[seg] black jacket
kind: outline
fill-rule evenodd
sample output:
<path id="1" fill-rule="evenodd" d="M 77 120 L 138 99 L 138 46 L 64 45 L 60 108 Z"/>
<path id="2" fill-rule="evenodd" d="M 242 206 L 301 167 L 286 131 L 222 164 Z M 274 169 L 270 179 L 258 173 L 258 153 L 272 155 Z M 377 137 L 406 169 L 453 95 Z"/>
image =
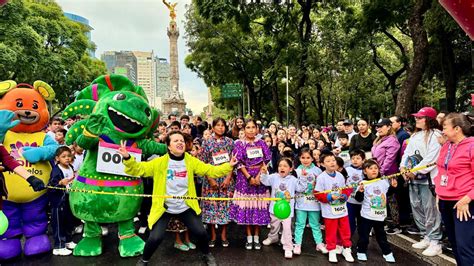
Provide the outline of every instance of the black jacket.
<path id="1" fill-rule="evenodd" d="M 56 208 L 60 206 L 66 202 L 68 196 L 65 190 L 48 189 L 48 195 L 50 202 L 52 208 Z M 63 173 L 62 171 L 56 163 L 53 168 L 50 175 L 50 179 L 47 186 L 51 186 L 61 188 L 67 188 L 64 186 L 59 184 L 59 180 L 60 181 L 65 178 Z M 74 170 L 71 164 L 70 167 Z"/>

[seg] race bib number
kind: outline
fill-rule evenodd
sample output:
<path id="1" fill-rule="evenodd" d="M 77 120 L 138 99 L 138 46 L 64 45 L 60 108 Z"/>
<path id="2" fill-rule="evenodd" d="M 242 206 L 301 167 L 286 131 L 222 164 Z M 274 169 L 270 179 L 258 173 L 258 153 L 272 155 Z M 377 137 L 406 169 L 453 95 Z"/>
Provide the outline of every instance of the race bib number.
<path id="1" fill-rule="evenodd" d="M 346 203 L 339 205 L 330 205 L 331 209 L 331 213 L 336 216 L 341 215 L 347 213 L 347 210 Z"/>
<path id="2" fill-rule="evenodd" d="M 343 159 L 344 162 L 348 162 L 350 161 L 350 157 L 349 152 L 343 151 L 345 152 L 341 152 L 339 155 L 339 157 Z"/>
<path id="3" fill-rule="evenodd" d="M 247 156 L 250 159 L 261 158 L 263 157 L 263 153 L 262 148 L 258 147 L 254 147 L 256 148 L 249 148 L 246 150 Z"/>
<path id="4" fill-rule="evenodd" d="M 370 216 L 374 218 L 385 219 L 385 218 L 387 215 L 387 209 L 385 208 L 381 209 L 377 208 L 370 208 Z"/>
<path id="5" fill-rule="evenodd" d="M 96 168 L 97 172 L 110 174 L 124 176 L 131 176 L 124 173 L 125 167 L 122 162 L 123 159 L 121 155 L 117 152 L 121 145 L 111 144 L 112 143 L 99 142 L 99 145 L 97 159 L 97 166 Z M 133 156 L 137 162 L 141 162 L 142 150 L 135 148 L 127 147 L 127 150 L 131 156 Z"/>
<path id="6" fill-rule="evenodd" d="M 212 157 L 214 165 L 219 165 L 230 161 L 230 158 L 228 153 L 226 152 L 219 152 L 221 153 L 216 153 L 212 155 Z"/>
<path id="7" fill-rule="evenodd" d="M 440 186 L 446 187 L 448 183 L 448 176 L 446 175 L 441 175 L 440 184 Z"/>

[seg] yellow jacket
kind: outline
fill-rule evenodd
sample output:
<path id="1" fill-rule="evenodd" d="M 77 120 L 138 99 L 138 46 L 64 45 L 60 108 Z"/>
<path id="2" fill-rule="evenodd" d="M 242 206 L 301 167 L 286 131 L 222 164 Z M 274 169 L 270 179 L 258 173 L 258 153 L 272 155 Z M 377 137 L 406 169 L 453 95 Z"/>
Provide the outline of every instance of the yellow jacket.
<path id="1" fill-rule="evenodd" d="M 133 176 L 148 177 L 153 177 L 153 195 L 166 195 L 166 178 L 170 156 L 167 154 L 163 156 L 147 162 L 136 162 L 133 157 L 128 160 L 123 160 L 123 164 L 125 165 L 125 173 Z M 195 174 L 212 178 L 218 178 L 229 174 L 233 168 L 228 162 L 218 166 L 214 166 L 205 163 L 187 153 L 186 152 L 184 158 L 188 179 L 188 196 L 192 197 L 196 197 L 196 192 L 194 180 L 194 174 Z M 164 206 L 165 199 L 160 197 L 152 197 L 152 205 L 148 219 L 148 225 L 150 230 L 163 214 L 166 210 Z M 184 202 L 199 215 L 201 212 L 198 201 L 194 199 L 188 199 Z"/>

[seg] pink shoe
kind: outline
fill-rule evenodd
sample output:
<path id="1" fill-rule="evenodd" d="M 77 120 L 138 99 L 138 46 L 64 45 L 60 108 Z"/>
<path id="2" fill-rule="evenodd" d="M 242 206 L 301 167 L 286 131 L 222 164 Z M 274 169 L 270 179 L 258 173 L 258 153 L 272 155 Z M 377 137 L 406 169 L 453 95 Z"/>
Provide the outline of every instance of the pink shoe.
<path id="1" fill-rule="evenodd" d="M 293 254 L 298 255 L 302 254 L 301 253 L 301 245 L 294 244 L 296 245 L 294 245 Z"/>

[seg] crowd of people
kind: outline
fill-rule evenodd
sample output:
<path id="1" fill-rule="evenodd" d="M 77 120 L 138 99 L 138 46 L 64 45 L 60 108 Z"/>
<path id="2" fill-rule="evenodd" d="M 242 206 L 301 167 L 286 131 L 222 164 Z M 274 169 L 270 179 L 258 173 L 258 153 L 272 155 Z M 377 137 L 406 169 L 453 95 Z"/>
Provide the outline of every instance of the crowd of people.
<path id="1" fill-rule="evenodd" d="M 422 249 L 425 256 L 435 256 L 442 253 L 443 236 L 447 237 L 458 265 L 474 265 L 474 259 L 474 208 L 474 154 L 473 124 L 467 115 L 455 113 L 439 113 L 431 107 L 424 107 L 413 115 L 415 124 L 407 124 L 408 119 L 397 116 L 383 118 L 375 123 L 362 119 L 340 119 L 335 127 L 305 124 L 298 128 L 292 125 L 286 127 L 276 122 L 263 126 L 260 121 L 238 117 L 228 121 L 221 118 L 214 119 L 210 124 L 197 117 L 191 122 L 189 116 L 170 115 L 167 121 L 161 121 L 154 135 L 155 141 L 167 144 L 168 152 L 165 156 L 145 158 L 139 163 L 123 148 L 118 151 L 123 156 L 127 174 L 144 177 L 145 192 L 151 194 L 179 196 L 175 198 L 154 200 L 144 199 L 139 217 L 141 235 L 149 228 L 150 234 L 139 264 L 146 265 L 165 236 L 164 231 L 175 232 L 175 248 L 185 251 L 200 248 L 208 265 L 215 265 L 215 260 L 210 251 L 217 245 L 229 247 L 228 225 L 234 223 L 245 227 L 245 250 L 260 250 L 263 245 L 282 244 L 285 259 L 301 254 L 305 226 L 310 227 L 315 245 L 315 250 L 328 255 L 330 262 L 337 262 L 337 255 L 341 253 L 346 261 L 353 262 L 352 240 L 357 239 L 357 261 L 368 261 L 367 248 L 372 232 L 381 249 L 383 258 L 388 262 L 396 262 L 386 234 L 398 234 L 405 230 L 409 233 L 422 235 L 421 240 L 411 246 L 415 249 Z M 52 118 L 47 133 L 61 145 L 56 154 L 56 165 L 51 174 L 49 186 L 68 187 L 76 175 L 86 152 L 76 145 L 66 147 L 64 141 L 67 130 L 75 121 Z M 67 202 L 67 191 L 51 190 L 50 196 L 55 255 L 69 255 L 74 247 L 71 236 L 74 231 L 80 232 L 80 221 L 75 221 Z M 291 216 L 283 220 L 277 218 L 273 212 L 274 201 L 263 200 L 269 196 L 289 200 L 291 208 Z M 196 196 L 215 198 L 237 198 L 233 201 L 195 200 Z M 267 225 L 271 229 L 261 242 L 261 229 Z M 197 236 L 197 246 L 191 242 L 188 231 Z M 403 173 L 388 179 L 379 179 L 399 172 Z M 182 199 L 178 197 L 187 195 L 192 199 Z M 238 198 L 252 198 L 256 200 L 238 200 Z M 179 235 L 184 232 L 184 242 Z M 357 231 L 357 238 L 352 237 Z"/>

